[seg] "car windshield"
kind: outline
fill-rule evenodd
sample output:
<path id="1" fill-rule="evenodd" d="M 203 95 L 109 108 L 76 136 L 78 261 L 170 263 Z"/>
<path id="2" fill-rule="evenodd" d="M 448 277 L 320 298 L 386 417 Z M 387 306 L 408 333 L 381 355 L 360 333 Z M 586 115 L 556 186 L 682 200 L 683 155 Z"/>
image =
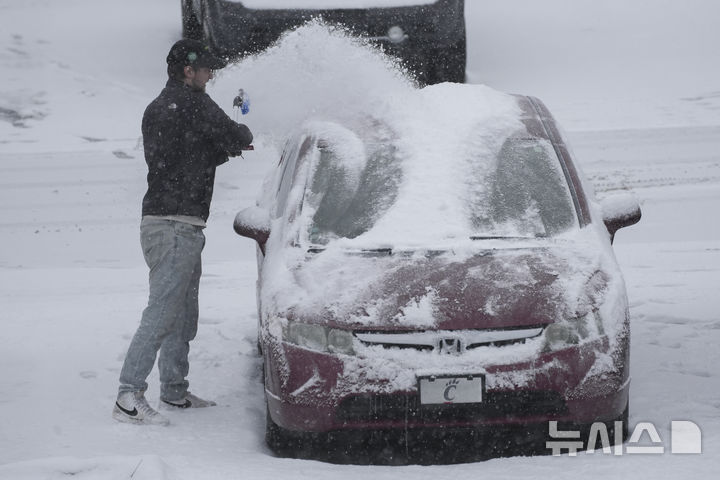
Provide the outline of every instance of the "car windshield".
<path id="1" fill-rule="evenodd" d="M 308 216 L 308 241 L 314 245 L 325 245 L 331 240 L 340 238 L 353 239 L 363 236 L 371 244 L 384 245 L 411 244 L 413 240 L 445 241 L 458 238 L 473 239 L 550 237 L 579 226 L 577 216 L 565 176 L 552 144 L 546 139 L 531 135 L 528 130 L 515 124 L 515 128 L 498 137 L 497 132 L 487 135 L 482 134 L 469 142 L 469 153 L 465 158 L 461 155 L 424 165 L 434 165 L 435 171 L 426 171 L 413 167 L 414 158 L 403 154 L 400 141 L 391 139 L 381 142 L 363 142 L 358 139 L 355 147 L 321 143 L 305 196 L 303 209 Z"/>
<path id="2" fill-rule="evenodd" d="M 482 187 L 474 188 L 468 198 L 469 219 L 475 237 L 543 237 L 556 235 L 578 224 L 568 185 L 553 147 L 548 140 L 527 136 L 527 132 L 521 131 L 505 139 L 494 160 L 494 168 L 486 168 L 479 162 L 474 177 Z"/>
<path id="3" fill-rule="evenodd" d="M 402 177 L 401 164 L 397 157 L 397 148 L 389 136 L 382 139 L 375 138 L 364 142 L 354 136 L 342 143 L 319 141 L 317 163 L 306 193 L 304 209 L 313 212 L 309 231 L 310 243 L 323 245 L 335 238 L 354 238 L 370 230 L 378 219 L 396 201 Z M 351 156 L 354 160 L 348 161 Z"/>

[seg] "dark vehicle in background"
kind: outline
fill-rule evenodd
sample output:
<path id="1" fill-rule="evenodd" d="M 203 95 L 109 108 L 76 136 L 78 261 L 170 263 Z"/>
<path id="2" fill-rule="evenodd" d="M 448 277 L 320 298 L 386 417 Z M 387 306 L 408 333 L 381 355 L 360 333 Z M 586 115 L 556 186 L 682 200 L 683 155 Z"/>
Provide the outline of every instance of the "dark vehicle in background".
<path id="1" fill-rule="evenodd" d="M 309 124 L 289 141 L 257 204 L 238 213 L 233 226 L 237 233 L 257 241 L 259 332 L 267 407 L 267 443 L 278 451 L 301 449 L 309 435 L 351 432 L 377 433 L 464 429 L 538 428 L 547 435 L 549 421 L 584 426 L 603 421 L 614 439 L 626 434 L 629 403 L 629 313 L 625 285 L 611 246 L 616 230 L 640 221 L 639 203 L 630 194 L 619 194 L 596 203 L 581 176 L 551 114 L 540 100 L 530 97 L 500 94 L 491 105 L 508 104 L 495 116 L 481 117 L 436 151 L 412 147 L 458 110 L 415 121 L 418 128 L 410 135 L 407 124 L 371 118 L 354 125 Z M 435 85 L 427 97 L 454 94 L 457 106 L 476 103 L 473 85 Z M 615 421 L 623 421 L 623 433 L 617 434 Z M 525 432 L 507 443 L 525 441 Z M 348 443 L 349 452 L 363 445 Z"/>
<path id="2" fill-rule="evenodd" d="M 373 0 L 373 8 L 356 8 L 352 0 L 337 0 L 332 2 L 286 1 L 278 4 L 277 0 L 262 1 L 258 0 L 182 0 L 183 37 L 206 41 L 216 53 L 227 58 L 232 58 L 260 52 L 275 42 L 284 31 L 295 28 L 319 16 L 328 24 L 341 24 L 354 34 L 367 38 L 384 49 L 384 51 L 401 59 L 406 67 L 415 74 L 418 81 L 424 85 L 445 82 L 464 82 L 466 63 L 466 35 L 464 13 L 464 0 L 417 0 L 413 1 Z M 332 8 L 316 8 L 327 4 Z M 312 9 L 304 5 L 315 5 Z"/>

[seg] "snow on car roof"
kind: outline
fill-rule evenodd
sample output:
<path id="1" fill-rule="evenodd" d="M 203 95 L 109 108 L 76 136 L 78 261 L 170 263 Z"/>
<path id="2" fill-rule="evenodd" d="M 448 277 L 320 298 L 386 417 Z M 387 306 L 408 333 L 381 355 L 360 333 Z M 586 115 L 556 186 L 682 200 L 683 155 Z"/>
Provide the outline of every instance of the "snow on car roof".
<path id="1" fill-rule="evenodd" d="M 425 5 L 435 3 L 436 0 L 357 0 L 353 1 L 339 0 L 305 0 L 301 1 L 289 0 L 230 0 L 236 3 L 241 3 L 246 7 L 252 9 L 311 9 L 315 10 L 328 9 L 380 8 L 387 7 L 399 7 L 406 6 Z"/>
<path id="2" fill-rule="evenodd" d="M 517 97 L 476 85 L 442 84 L 408 91 L 405 95 L 388 100 L 388 106 L 373 113 L 375 121 L 353 128 L 365 144 L 365 152 L 359 147 L 352 148 L 350 156 L 342 153 L 350 143 L 351 135 L 324 137 L 324 147 L 318 155 L 303 207 L 303 216 L 310 217 L 310 244 L 325 244 L 334 240 L 352 248 L 389 248 L 438 247 L 479 236 L 531 237 L 552 235 L 577 225 L 570 195 L 559 162 L 549 141 L 528 132 Z M 361 182 L 347 180 L 358 176 L 357 151 L 366 153 Z M 326 130 L 312 124 L 309 130 L 321 138 Z"/>

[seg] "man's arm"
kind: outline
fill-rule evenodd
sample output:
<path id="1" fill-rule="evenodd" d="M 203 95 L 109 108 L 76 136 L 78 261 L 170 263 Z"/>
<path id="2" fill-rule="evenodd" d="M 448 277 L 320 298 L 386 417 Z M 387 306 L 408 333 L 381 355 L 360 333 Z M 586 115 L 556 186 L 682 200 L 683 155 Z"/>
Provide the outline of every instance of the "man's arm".
<path id="1" fill-rule="evenodd" d="M 201 126 L 204 136 L 208 137 L 217 147 L 226 153 L 231 156 L 236 156 L 252 144 L 253 136 L 250 130 L 246 125 L 235 122 L 208 96 L 204 95 L 204 99 L 205 118 Z"/>

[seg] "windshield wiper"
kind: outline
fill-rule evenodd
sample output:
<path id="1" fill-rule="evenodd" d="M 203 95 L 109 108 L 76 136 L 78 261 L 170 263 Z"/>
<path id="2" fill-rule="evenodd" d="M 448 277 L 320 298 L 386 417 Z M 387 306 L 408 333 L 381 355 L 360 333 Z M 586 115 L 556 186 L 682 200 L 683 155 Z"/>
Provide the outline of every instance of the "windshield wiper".
<path id="1" fill-rule="evenodd" d="M 381 248 L 367 249 L 351 250 L 347 253 L 352 253 L 364 255 L 387 255 L 389 256 L 393 254 L 393 249 L 389 247 L 385 247 Z M 310 246 L 307 251 L 307 253 L 320 253 L 327 249 L 323 246 Z"/>
<path id="2" fill-rule="evenodd" d="M 362 254 L 373 255 L 387 255 L 389 256 L 393 254 L 393 249 L 389 247 L 381 247 L 383 248 L 362 249 L 358 252 Z"/>
<path id="3" fill-rule="evenodd" d="M 547 235 L 543 234 L 537 234 L 533 236 L 512 236 L 490 235 L 473 235 L 469 237 L 472 240 L 525 240 L 539 238 L 547 238 Z"/>

